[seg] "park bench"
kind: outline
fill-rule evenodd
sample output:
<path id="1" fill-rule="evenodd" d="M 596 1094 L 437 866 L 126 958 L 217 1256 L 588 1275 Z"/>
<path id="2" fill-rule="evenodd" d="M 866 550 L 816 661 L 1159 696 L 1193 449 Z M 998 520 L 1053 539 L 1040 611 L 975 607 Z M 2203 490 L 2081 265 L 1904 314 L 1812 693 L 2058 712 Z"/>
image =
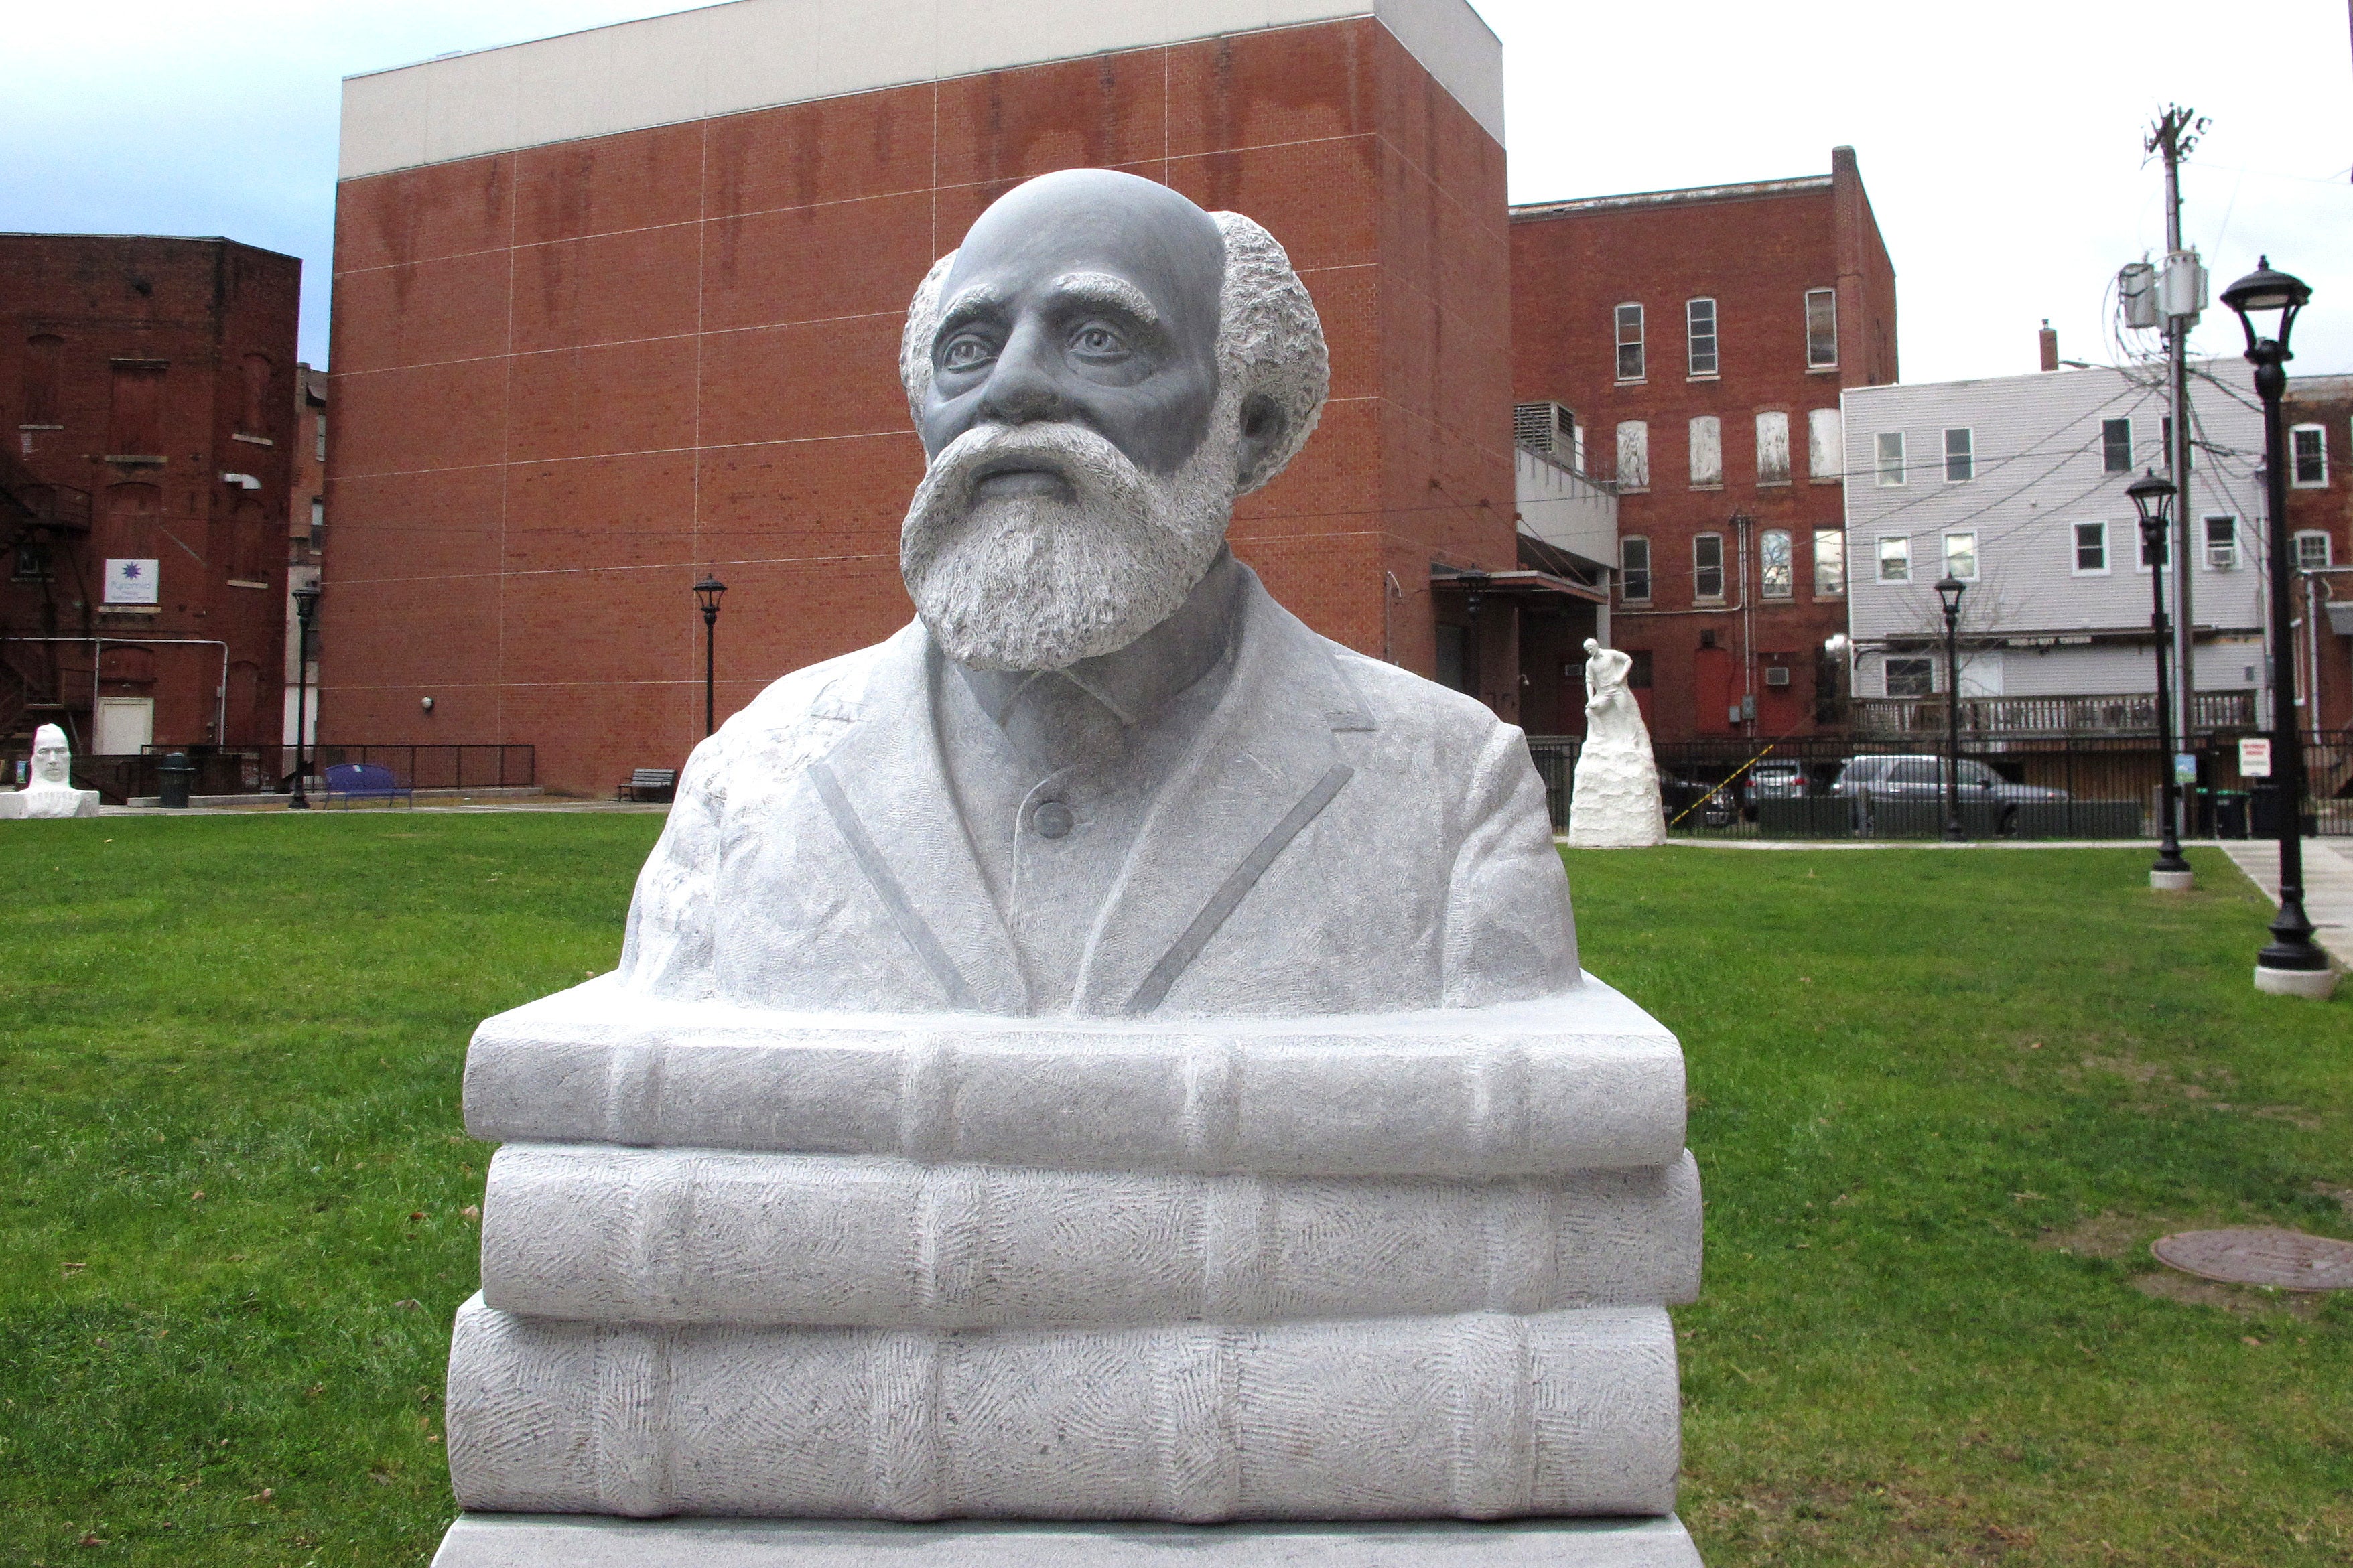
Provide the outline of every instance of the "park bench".
<path id="1" fill-rule="evenodd" d="M 331 805 L 340 798 L 347 808 L 353 800 L 381 799 L 389 806 L 396 800 L 405 799 L 414 807 L 414 789 L 397 784 L 394 771 L 382 764 L 360 763 L 331 764 L 325 771 L 325 801 Z"/>
<path id="2" fill-rule="evenodd" d="M 617 790 L 617 800 L 668 802 L 673 797 L 677 776 L 676 769 L 639 767 L 634 770 L 628 780 Z"/>

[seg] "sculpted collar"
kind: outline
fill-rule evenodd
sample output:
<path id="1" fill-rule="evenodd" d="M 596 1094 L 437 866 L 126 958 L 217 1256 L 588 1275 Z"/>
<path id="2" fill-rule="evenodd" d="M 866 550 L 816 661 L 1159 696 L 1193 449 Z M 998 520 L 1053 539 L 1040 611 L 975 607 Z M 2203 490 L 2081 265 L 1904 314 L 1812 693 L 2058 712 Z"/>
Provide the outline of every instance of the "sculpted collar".
<path id="1" fill-rule="evenodd" d="M 957 664 L 956 668 L 984 711 L 1001 726 L 1023 689 L 1047 674 L 1061 674 L 1106 707 L 1130 728 L 1148 721 L 1170 700 L 1194 685 L 1215 666 L 1232 642 L 1240 604 L 1241 572 L 1223 548 L 1177 611 L 1125 647 L 1054 672 L 976 669 Z"/>

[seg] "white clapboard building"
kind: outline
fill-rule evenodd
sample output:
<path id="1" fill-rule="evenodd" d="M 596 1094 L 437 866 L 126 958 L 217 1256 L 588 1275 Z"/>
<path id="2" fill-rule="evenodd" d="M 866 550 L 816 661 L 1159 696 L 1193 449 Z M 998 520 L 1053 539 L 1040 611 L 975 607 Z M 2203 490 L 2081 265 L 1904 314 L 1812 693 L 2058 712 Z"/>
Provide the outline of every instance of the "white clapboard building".
<path id="1" fill-rule="evenodd" d="M 1852 388 L 1844 392 L 1845 500 L 1856 733 L 1868 740 L 1944 730 L 1944 619 L 1935 584 L 1948 574 L 1966 584 L 1958 623 L 1963 726 L 1978 739 L 2155 734 L 2150 577 L 2127 485 L 2146 469 L 2166 474 L 2169 404 L 2161 366 L 2063 370 L 2000 378 Z M 2201 732 L 2258 723 L 2264 679 L 2260 495 L 2261 416 L 2247 363 L 2236 358 L 2193 362 L 2190 397 L 2193 451 L 2189 501 L 2194 544 L 2190 616 L 2196 630 L 2195 709 Z"/>

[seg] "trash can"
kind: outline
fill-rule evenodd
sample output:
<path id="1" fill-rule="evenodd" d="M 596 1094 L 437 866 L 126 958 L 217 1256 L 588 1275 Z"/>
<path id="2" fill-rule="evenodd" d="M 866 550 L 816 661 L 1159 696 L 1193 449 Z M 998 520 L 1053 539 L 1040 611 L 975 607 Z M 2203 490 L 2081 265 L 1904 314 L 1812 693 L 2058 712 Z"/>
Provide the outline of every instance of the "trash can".
<path id="1" fill-rule="evenodd" d="M 167 809 L 188 809 L 190 803 L 191 786 L 197 769 L 183 752 L 174 752 L 167 755 L 157 766 L 159 780 L 159 806 Z"/>
<path id="2" fill-rule="evenodd" d="M 2284 825 L 2284 805 L 2279 787 L 2272 781 L 2263 781 L 2253 785 L 2250 820 L 2251 837 L 2257 838 L 2278 838 Z M 2298 837 L 2316 837 L 2316 817 L 2314 813 L 2301 814 L 2297 826 Z"/>
<path id="3" fill-rule="evenodd" d="M 2218 839 L 2242 839 L 2248 837 L 2248 798 L 2245 791 L 2201 790 L 2207 809 L 2209 835 Z"/>

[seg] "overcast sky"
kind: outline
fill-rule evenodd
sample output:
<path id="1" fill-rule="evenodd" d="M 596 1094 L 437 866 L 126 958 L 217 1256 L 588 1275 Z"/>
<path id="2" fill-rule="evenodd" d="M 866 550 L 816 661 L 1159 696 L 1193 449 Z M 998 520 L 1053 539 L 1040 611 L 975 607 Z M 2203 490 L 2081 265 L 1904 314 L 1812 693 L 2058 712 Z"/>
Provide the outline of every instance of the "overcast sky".
<path id="1" fill-rule="evenodd" d="M 2187 102 L 2213 120 L 2185 178 L 2187 232 L 2221 286 L 2253 266 L 2259 249 L 2314 285 L 2317 298 L 2296 331 L 2297 374 L 2353 372 L 2353 45 L 2342 0 L 2279 0 L 2261 9 L 2263 37 L 2241 40 L 2232 7 L 2152 0 L 2124 6 L 2061 0 L 1951 6 L 1883 3 L 1594 5 L 1567 0 L 1473 0 L 1504 43 L 1512 199 L 1523 201 L 1825 173 L 1833 143 L 1853 144 L 1898 274 L 1903 379 L 1936 380 L 2033 371 L 2036 327 L 2048 316 L 2068 358 L 2115 359 L 2106 290 L 2116 266 L 2163 248 L 2161 174 L 2139 140 L 2163 101 Z M 304 357 L 324 363 L 339 79 L 351 73 L 681 8 L 649 0 L 284 0 L 52 3 L 12 8 L 8 89 L 0 99 L 0 228 L 226 236 L 305 259 Z M 2238 330 L 2217 300 L 2195 342 L 2206 352 L 2237 352 Z"/>

